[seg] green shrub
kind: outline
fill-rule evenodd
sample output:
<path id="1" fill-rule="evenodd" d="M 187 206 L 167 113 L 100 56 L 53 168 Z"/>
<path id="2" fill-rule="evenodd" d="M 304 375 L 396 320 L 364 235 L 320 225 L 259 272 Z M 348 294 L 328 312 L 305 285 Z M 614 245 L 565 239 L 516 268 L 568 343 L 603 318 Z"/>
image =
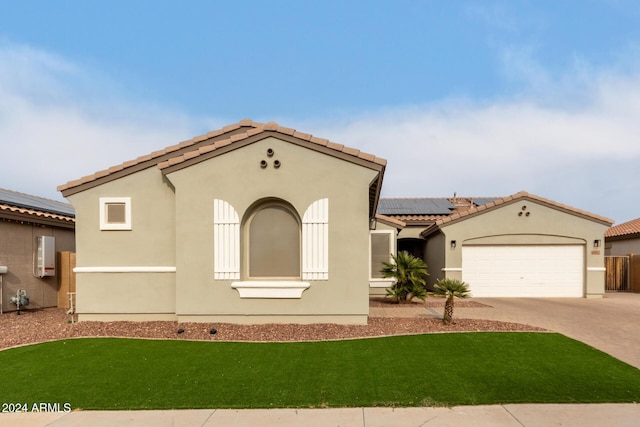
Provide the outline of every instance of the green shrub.
<path id="1" fill-rule="evenodd" d="M 391 255 L 394 262 L 384 262 L 384 266 L 381 271 L 385 278 L 391 278 L 395 279 L 395 283 L 387 290 L 387 295 L 400 304 L 410 302 L 414 297 L 424 301 L 427 296 L 426 287 L 426 276 L 428 276 L 427 267 L 423 260 L 412 255 L 405 251 L 400 251 L 397 256 Z"/>

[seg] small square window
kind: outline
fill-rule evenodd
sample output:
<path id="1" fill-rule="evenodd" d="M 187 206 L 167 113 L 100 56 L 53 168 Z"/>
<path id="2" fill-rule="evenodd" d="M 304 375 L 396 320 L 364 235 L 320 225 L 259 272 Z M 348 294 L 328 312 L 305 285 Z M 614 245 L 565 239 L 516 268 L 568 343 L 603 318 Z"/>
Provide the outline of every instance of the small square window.
<path id="1" fill-rule="evenodd" d="M 131 197 L 106 197 L 104 198 L 100 198 L 100 230 L 131 230 Z"/>

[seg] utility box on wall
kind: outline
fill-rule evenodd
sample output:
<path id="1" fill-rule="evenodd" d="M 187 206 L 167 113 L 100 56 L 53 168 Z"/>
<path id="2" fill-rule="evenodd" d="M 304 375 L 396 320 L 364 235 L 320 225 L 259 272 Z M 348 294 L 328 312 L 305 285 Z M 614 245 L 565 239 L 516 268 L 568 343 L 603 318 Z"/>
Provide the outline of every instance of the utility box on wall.
<path id="1" fill-rule="evenodd" d="M 37 236 L 37 250 L 35 274 L 39 277 L 48 277 L 55 276 L 56 257 L 55 248 L 55 238 L 50 236 Z"/>

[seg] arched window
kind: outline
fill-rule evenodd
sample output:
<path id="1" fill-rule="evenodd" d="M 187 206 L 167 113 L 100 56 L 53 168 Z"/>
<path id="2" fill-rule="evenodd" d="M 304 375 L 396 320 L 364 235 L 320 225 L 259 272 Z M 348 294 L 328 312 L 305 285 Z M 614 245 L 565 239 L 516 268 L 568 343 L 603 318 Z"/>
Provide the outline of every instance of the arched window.
<path id="1" fill-rule="evenodd" d="M 300 279 L 301 261 L 301 230 L 300 221 L 293 208 L 280 201 L 270 201 L 259 205 L 252 211 L 245 224 L 246 262 L 246 271 L 249 279 L 262 278 L 275 278 Z"/>

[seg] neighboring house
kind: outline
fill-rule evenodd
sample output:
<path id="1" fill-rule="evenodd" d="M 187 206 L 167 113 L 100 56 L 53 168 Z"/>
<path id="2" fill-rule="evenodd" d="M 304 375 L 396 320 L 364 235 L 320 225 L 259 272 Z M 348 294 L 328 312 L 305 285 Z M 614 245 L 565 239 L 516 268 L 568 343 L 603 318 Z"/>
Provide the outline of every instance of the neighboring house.
<path id="1" fill-rule="evenodd" d="M 265 323 L 367 323 L 370 287 L 382 278 L 376 276 L 377 266 L 394 251 L 397 220 L 375 217 L 386 160 L 272 123 L 262 124 L 245 120 L 59 187 L 77 211 L 77 312 L 80 320 L 170 320 L 204 322 Z"/>
<path id="2" fill-rule="evenodd" d="M 605 234 L 605 256 L 623 256 L 631 254 L 640 254 L 640 218 L 639 218 L 614 226 L 608 229 Z"/>
<path id="3" fill-rule="evenodd" d="M 604 233 L 613 224 L 611 220 L 524 192 L 520 192 L 511 196 L 495 200 L 481 206 L 474 206 L 437 220 L 420 234 L 426 241 L 425 248 L 426 260 L 430 273 L 430 284 L 440 277 L 457 278 L 469 283 L 472 295 L 478 297 L 601 297 L 604 293 Z"/>
<path id="4" fill-rule="evenodd" d="M 75 241 L 74 236 L 75 218 L 74 209 L 69 204 L 4 189 L 0 189 L 0 307 L 2 312 L 12 311 L 16 310 L 16 305 L 9 302 L 10 298 L 16 296 L 19 290 L 24 290 L 29 298 L 28 309 L 58 306 L 59 273 L 56 267 L 56 258 L 60 251 L 75 251 Z"/>

